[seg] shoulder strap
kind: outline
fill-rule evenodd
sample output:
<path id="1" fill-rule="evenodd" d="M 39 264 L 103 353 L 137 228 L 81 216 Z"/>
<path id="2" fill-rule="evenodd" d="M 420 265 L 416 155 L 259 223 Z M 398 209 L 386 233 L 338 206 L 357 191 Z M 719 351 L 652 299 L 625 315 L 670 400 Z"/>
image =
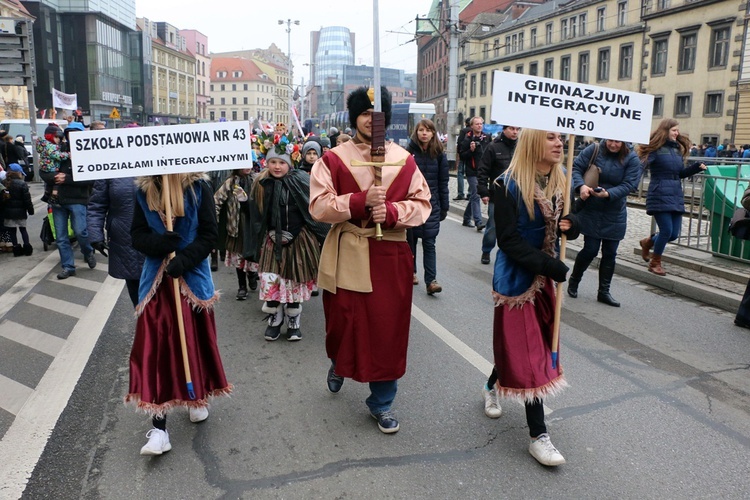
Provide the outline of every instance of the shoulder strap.
<path id="1" fill-rule="evenodd" d="M 597 141 L 594 145 L 594 150 L 591 157 L 589 161 L 588 167 L 591 168 L 592 164 L 593 166 L 598 155 L 599 150 L 599 146 L 600 147 L 598 142 Z"/>

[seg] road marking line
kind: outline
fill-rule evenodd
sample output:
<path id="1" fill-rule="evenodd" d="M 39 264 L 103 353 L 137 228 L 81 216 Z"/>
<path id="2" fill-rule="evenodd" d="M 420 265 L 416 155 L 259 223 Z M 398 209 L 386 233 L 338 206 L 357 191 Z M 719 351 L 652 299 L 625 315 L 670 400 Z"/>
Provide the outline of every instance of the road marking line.
<path id="1" fill-rule="evenodd" d="M 65 285 L 72 286 L 78 288 L 96 292 L 100 287 L 102 283 L 74 276 L 69 277 L 64 280 L 58 280 L 55 275 L 51 274 L 48 278 L 49 281 L 56 282 Z"/>
<path id="2" fill-rule="evenodd" d="M 57 298 L 35 293 L 31 293 L 26 301 L 30 304 L 63 314 L 77 318 L 80 318 L 86 311 L 87 307 L 81 305 L 58 299 Z"/>
<path id="3" fill-rule="evenodd" d="M 0 442 L 0 457 L 12 457 L 12 460 L 0 460 L 0 478 L 4 478 L 0 486 L 0 498 L 20 498 L 33 471 L 63 410 L 66 406 L 73 391 L 100 335 L 124 287 L 124 281 L 107 276 L 100 289 L 70 334 L 66 343 L 54 360 Z"/>
<path id="4" fill-rule="evenodd" d="M 0 335 L 17 343 L 49 355 L 53 357 L 57 355 L 64 345 L 65 340 L 36 329 L 8 320 L 0 321 Z"/>
<path id="5" fill-rule="evenodd" d="M 6 292 L 0 296 L 0 318 L 6 315 L 16 304 L 20 302 L 33 287 L 38 283 L 56 266 L 59 261 L 59 255 L 55 252 L 46 257 L 43 261 L 38 264 L 23 277 Z"/>
<path id="6" fill-rule="evenodd" d="M 475 367 L 482 373 L 487 376 L 492 372 L 493 365 L 463 342 L 414 304 L 412 304 L 412 315 L 421 323 L 449 346 Z"/>
<path id="7" fill-rule="evenodd" d="M 32 389 L 0 374 L 0 393 L 2 396 L 0 399 L 0 407 L 13 415 L 17 415 L 21 410 L 24 404 L 33 392 Z M 10 455 L 1 455 L 7 458 L 3 461 L 8 463 L 7 457 Z"/>

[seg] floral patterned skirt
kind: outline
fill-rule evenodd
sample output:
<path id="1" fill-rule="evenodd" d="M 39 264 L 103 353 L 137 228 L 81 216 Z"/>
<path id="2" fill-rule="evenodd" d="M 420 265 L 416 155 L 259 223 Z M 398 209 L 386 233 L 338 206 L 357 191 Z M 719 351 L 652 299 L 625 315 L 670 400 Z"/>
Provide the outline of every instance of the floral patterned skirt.
<path id="1" fill-rule="evenodd" d="M 312 290 L 315 288 L 320 254 L 320 245 L 315 237 L 305 226 L 296 238 L 288 245 L 282 247 L 281 259 L 277 261 L 275 251 L 275 243 L 267 235 L 260 253 L 258 272 L 260 279 L 260 299 L 267 301 L 278 301 L 282 303 L 304 302 L 310 299 Z"/>

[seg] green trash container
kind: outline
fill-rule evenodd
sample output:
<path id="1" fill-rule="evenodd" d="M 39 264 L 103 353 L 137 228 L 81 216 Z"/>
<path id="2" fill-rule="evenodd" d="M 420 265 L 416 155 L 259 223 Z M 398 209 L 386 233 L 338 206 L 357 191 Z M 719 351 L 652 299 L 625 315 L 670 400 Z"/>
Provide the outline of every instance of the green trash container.
<path id="1" fill-rule="evenodd" d="M 705 207 L 711 213 L 711 248 L 713 252 L 723 255 L 750 259 L 750 244 L 733 237 L 729 232 L 729 222 L 736 209 L 741 207 L 740 202 L 742 195 L 750 182 L 750 165 L 709 165 L 705 173 L 704 192 Z"/>

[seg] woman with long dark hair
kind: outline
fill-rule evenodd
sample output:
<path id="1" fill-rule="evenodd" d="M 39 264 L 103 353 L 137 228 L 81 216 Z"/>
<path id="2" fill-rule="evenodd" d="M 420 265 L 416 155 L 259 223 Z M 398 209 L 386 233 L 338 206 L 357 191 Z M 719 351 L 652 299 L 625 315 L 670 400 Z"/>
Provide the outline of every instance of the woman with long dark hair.
<path id="1" fill-rule="evenodd" d="M 543 399 L 559 392 L 567 386 L 559 359 L 553 368 L 551 360 L 552 343 L 555 305 L 555 282 L 565 282 L 568 268 L 558 257 L 558 229 L 572 239 L 579 235 L 574 216 L 562 217 L 566 180 L 562 166 L 563 144 L 559 133 L 524 128 L 521 132 L 510 167 L 495 181 L 494 195 L 496 232 L 498 248 L 494 268 L 492 297 L 494 301 L 493 342 L 494 364 L 492 373 L 483 389 L 485 413 L 489 418 L 498 418 L 502 412 L 497 397 L 514 399 L 524 404 L 531 441 L 529 447 L 530 454 L 543 465 L 554 466 L 565 463 L 565 459 L 550 441 L 545 422 Z"/>
<path id="2" fill-rule="evenodd" d="M 621 141 L 606 139 L 597 144 L 593 144 L 584 149 L 574 162 L 572 176 L 574 189 L 582 200 L 577 216 L 584 239 L 583 247 L 576 257 L 575 264 L 569 279 L 567 293 L 573 298 L 578 297 L 578 286 L 585 271 L 599 252 L 600 247 L 602 255 L 599 266 L 599 286 L 597 296 L 598 301 L 617 308 L 621 304 L 613 298 L 610 292 L 611 281 L 614 273 L 617 250 L 619 243 L 625 236 L 627 220 L 627 197 L 630 192 L 636 189 L 641 175 L 641 164 L 636 155 Z M 599 186 L 589 187 L 584 182 L 584 173 L 592 162 L 600 169 Z"/>
<path id="3" fill-rule="evenodd" d="M 407 231 L 407 237 L 414 256 L 414 284 L 418 284 L 417 269 L 417 240 L 422 239 L 422 244 L 424 275 L 426 290 L 429 295 L 441 292 L 442 288 L 436 279 L 437 274 L 436 263 L 436 240 L 440 227 L 440 222 L 446 218 L 449 206 L 449 194 L 448 183 L 449 173 L 447 160 L 442 145 L 438 139 L 436 127 L 430 119 L 423 119 L 416 126 L 407 149 L 413 156 L 430 189 L 431 195 L 431 212 L 424 224 L 415 227 Z"/>
<path id="4" fill-rule="evenodd" d="M 678 121 L 674 119 L 664 119 L 652 133 L 649 144 L 638 148 L 638 155 L 645 169 L 650 169 L 650 177 L 646 203 L 647 214 L 653 216 L 658 227 L 658 232 L 647 237 L 640 241 L 643 259 L 649 263 L 649 271 L 660 276 L 666 275 L 662 262 L 662 256 L 668 242 L 676 240 L 680 234 L 683 214 L 685 213 L 684 194 L 681 180 L 694 175 L 706 169 L 706 164 L 696 162 L 685 168 L 685 161 L 689 154 L 691 143 L 688 137 L 680 134 Z M 649 253 L 653 248 L 653 254 Z"/>

